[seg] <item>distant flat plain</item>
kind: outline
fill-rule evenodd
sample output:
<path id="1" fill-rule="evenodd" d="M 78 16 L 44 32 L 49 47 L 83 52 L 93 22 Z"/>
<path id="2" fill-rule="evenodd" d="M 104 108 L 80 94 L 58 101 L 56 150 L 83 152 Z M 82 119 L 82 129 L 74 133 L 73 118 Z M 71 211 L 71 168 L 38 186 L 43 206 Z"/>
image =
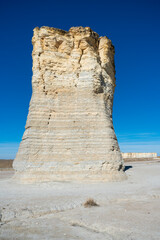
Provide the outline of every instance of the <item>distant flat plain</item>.
<path id="1" fill-rule="evenodd" d="M 12 168 L 13 160 L 14 159 L 0 159 L 0 170 L 4 168 Z M 137 162 L 142 161 L 148 161 L 155 160 L 155 158 L 131 158 L 133 159 L 129 158 L 124 159 L 125 162 L 128 162 L 139 161 Z M 159 159 L 160 161 L 160 156 L 156 158 L 158 159 L 157 160 Z"/>
<path id="2" fill-rule="evenodd" d="M 160 203 L 160 158 L 147 160 L 125 162 L 128 179 L 121 182 L 113 182 L 91 183 L 87 182 L 83 183 L 73 182 L 58 182 L 35 184 L 22 184 L 11 179 L 14 174 L 14 170 L 3 169 L 0 173 L 0 239 L 6 240 L 13 239 L 37 240 L 41 239 L 54 240 L 137 240 L 155 240 L 160 239 Z M 97 207 L 84 208 L 84 203 L 89 198 L 92 198 L 100 205 Z"/>
<path id="3" fill-rule="evenodd" d="M 0 159 L 0 170 L 6 168 L 12 168 L 13 160 L 11 159 Z"/>

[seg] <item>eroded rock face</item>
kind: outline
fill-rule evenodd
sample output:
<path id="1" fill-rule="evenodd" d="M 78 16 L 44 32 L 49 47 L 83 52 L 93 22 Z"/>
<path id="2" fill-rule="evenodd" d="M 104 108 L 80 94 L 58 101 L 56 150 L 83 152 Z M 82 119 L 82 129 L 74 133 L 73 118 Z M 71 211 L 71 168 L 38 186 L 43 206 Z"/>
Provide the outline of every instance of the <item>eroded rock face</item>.
<path id="1" fill-rule="evenodd" d="M 15 160 L 14 161 L 15 177 L 27 182 L 34 181 L 93 180 L 117 180 L 125 178 L 123 170 L 123 161 L 117 141 L 113 126 L 112 117 L 112 109 L 115 84 L 114 48 L 110 40 L 106 37 L 100 37 L 88 27 L 72 27 L 69 32 L 58 29 L 46 27 L 34 28 L 34 35 L 32 40 L 33 46 L 33 68 L 32 87 L 33 91 L 26 125 L 26 129 Z"/>

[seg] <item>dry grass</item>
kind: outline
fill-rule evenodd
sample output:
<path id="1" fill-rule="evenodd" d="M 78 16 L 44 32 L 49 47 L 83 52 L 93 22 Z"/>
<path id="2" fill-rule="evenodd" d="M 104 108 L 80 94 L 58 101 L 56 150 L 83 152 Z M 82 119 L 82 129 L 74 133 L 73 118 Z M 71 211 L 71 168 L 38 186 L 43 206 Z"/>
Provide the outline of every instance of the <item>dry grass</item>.
<path id="1" fill-rule="evenodd" d="M 8 160 L 0 159 L 0 169 L 7 169 L 5 168 L 9 169 L 7 168 L 12 168 L 13 160 Z"/>
<path id="2" fill-rule="evenodd" d="M 89 199 L 88 198 L 84 204 L 83 204 L 85 208 L 95 206 L 99 206 L 95 201 L 94 199 L 90 198 Z"/>

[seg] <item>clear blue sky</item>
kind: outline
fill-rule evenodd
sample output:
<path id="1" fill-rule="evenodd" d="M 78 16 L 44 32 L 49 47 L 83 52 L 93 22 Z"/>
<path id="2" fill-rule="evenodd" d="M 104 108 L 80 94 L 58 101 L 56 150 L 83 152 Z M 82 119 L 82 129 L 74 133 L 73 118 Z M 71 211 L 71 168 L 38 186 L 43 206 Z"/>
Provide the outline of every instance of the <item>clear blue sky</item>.
<path id="1" fill-rule="evenodd" d="M 14 158 L 23 134 L 31 95 L 32 60 L 31 55 L 32 49 L 31 40 L 34 27 L 48 26 L 68 30 L 73 26 L 89 26 L 101 36 L 106 36 L 110 38 L 115 46 L 116 84 L 113 113 L 113 118 L 115 129 L 117 135 L 121 150 L 125 152 L 158 152 L 160 155 L 160 0 L 119 1 L 86 0 L 76 1 L 64 0 L 58 1 L 50 0 L 40 1 L 36 0 L 20 1 L 15 0 L 13 1 L 1 1 L 0 6 L 1 37 L 0 38 L 0 66 L 1 72 L 0 77 L 1 81 L 0 108 L 1 112 L 0 121 L 0 158 Z"/>

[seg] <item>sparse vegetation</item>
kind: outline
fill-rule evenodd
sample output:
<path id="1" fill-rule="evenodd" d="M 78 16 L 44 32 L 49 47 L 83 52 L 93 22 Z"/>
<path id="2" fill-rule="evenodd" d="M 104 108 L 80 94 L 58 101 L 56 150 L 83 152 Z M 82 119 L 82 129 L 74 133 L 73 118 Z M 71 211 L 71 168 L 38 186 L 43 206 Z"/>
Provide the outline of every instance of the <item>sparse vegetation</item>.
<path id="1" fill-rule="evenodd" d="M 84 207 L 87 208 L 88 207 L 99 206 L 95 201 L 94 199 L 90 198 L 89 199 L 88 198 L 84 204 Z"/>

